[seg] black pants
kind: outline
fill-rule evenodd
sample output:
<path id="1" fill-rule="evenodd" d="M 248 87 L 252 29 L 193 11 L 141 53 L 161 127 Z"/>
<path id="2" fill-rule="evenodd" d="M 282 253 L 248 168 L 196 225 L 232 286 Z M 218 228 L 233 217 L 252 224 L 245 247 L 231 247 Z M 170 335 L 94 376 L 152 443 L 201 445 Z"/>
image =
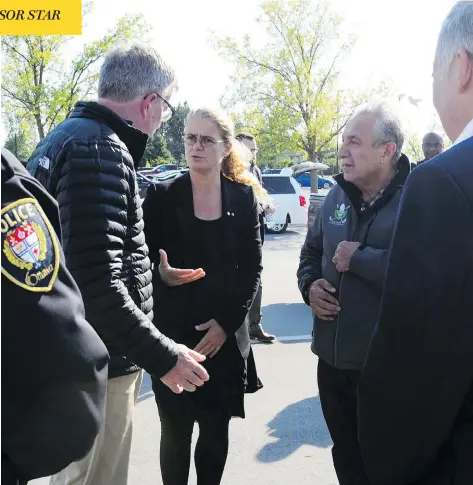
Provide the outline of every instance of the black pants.
<path id="1" fill-rule="evenodd" d="M 369 485 L 369 481 L 365 472 L 361 456 L 358 438 L 357 405 L 357 389 L 360 375 L 360 371 L 338 369 L 319 359 L 318 370 L 318 384 L 322 410 L 334 444 L 332 451 L 334 465 L 340 485 Z"/>
<path id="2" fill-rule="evenodd" d="M 197 485 L 220 485 L 228 453 L 228 446 L 229 442 L 228 433 L 230 414 L 224 410 L 217 408 L 209 410 L 196 406 L 191 406 L 183 401 L 182 409 L 171 408 L 157 401 L 161 424 L 160 462 L 163 485 L 187 485 L 190 465 L 192 435 L 195 421 L 199 426 L 199 435 L 196 446 L 194 459 L 197 475 Z"/>
<path id="3" fill-rule="evenodd" d="M 262 317 L 262 313 L 261 309 L 262 305 L 262 286 L 261 282 L 260 282 L 255 298 L 250 308 L 248 315 L 250 325 L 257 325 L 261 323 Z"/>

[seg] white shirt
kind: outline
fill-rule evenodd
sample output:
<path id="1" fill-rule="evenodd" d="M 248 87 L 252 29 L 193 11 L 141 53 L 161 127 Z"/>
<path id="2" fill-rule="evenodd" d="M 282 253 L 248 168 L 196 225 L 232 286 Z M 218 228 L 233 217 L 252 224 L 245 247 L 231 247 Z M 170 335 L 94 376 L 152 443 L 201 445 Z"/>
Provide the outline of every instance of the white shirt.
<path id="1" fill-rule="evenodd" d="M 452 146 L 454 146 L 460 143 L 473 136 L 473 118 L 466 126 L 460 135 L 453 144 Z"/>

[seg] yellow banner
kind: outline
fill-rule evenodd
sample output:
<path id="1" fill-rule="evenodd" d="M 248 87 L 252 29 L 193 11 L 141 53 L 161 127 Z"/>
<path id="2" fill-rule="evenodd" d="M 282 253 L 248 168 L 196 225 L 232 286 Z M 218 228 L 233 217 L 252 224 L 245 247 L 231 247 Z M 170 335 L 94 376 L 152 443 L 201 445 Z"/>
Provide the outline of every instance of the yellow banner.
<path id="1" fill-rule="evenodd" d="M 82 34 L 82 0 L 0 0 L 0 35 L 78 35 Z"/>

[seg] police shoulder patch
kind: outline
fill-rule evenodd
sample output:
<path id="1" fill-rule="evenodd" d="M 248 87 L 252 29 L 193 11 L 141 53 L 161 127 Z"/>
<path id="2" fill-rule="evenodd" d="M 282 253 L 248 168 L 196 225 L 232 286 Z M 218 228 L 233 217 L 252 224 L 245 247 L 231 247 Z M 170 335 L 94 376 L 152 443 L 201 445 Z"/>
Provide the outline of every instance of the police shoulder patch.
<path id="1" fill-rule="evenodd" d="M 13 283 L 20 287 L 33 292 L 50 292 L 59 271 L 60 257 L 58 241 L 52 226 L 46 215 L 36 200 L 32 198 L 24 198 L 2 208 L 1 213 L 1 230 L 2 246 L 1 273 Z"/>

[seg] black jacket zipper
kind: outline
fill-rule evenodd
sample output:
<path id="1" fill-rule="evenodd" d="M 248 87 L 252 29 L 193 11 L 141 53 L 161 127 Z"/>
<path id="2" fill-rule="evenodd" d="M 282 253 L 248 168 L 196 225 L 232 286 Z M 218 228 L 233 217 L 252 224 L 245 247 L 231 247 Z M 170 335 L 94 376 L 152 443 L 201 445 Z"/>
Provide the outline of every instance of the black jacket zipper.
<path id="1" fill-rule="evenodd" d="M 337 319 L 335 336 L 334 347 L 334 356 L 333 363 L 334 367 L 338 366 L 337 365 L 338 359 L 338 338 L 340 322 L 340 315 L 341 314 L 337 313 Z M 356 238 L 359 228 L 360 222 L 363 216 L 361 213 L 361 218 L 359 215 L 355 227 L 355 231 L 354 229 L 353 235 L 350 241 L 355 241 L 355 236 Z M 342 274 L 339 287 L 338 296 L 338 300 L 341 307 L 342 286 L 345 274 Z"/>

